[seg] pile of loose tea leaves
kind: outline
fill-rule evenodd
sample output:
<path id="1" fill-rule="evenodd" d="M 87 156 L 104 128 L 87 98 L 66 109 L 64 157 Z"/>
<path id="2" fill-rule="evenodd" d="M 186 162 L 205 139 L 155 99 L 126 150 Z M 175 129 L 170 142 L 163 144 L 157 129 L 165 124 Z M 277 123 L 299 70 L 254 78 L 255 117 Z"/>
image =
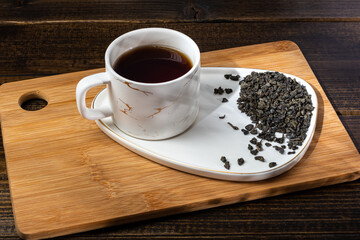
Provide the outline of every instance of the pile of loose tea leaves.
<path id="1" fill-rule="evenodd" d="M 261 131 L 256 137 L 269 141 L 273 141 L 282 144 L 286 137 L 288 140 L 288 145 L 289 149 L 295 150 L 302 144 L 306 137 L 312 115 L 313 108 L 311 97 L 304 86 L 300 84 L 294 79 L 288 77 L 278 72 L 265 72 L 263 73 L 253 72 L 238 83 L 241 85 L 240 96 L 237 101 L 239 109 L 249 117 L 255 125 L 254 127 Z M 258 132 L 249 125 L 245 131 L 255 134 Z M 283 134 L 281 138 L 276 138 L 275 133 Z"/>

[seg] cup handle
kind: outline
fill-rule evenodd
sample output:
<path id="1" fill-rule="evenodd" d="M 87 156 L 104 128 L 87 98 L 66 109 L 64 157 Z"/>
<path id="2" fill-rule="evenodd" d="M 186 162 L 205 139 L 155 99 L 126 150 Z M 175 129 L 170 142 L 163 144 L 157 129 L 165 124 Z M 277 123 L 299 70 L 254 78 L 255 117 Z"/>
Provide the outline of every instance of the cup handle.
<path id="1" fill-rule="evenodd" d="M 81 115 L 85 118 L 89 120 L 96 120 L 104 118 L 112 115 L 112 111 L 109 106 L 101 108 L 91 109 L 86 107 L 86 101 L 85 103 L 86 95 L 87 91 L 92 88 L 101 85 L 110 83 L 110 80 L 106 72 L 102 72 L 104 73 L 100 73 L 88 76 L 80 80 L 76 88 L 76 100 L 78 109 Z"/>

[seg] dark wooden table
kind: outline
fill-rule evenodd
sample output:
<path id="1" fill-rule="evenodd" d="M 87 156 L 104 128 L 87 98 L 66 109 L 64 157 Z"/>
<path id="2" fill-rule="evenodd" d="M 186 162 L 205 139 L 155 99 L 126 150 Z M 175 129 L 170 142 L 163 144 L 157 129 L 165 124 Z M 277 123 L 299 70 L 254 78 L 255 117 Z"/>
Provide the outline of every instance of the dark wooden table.
<path id="1" fill-rule="evenodd" d="M 98 1 L 2 0 L 0 4 L 0 84 L 38 77 L 103 67 L 104 63 L 103 57 L 107 45 L 116 37 L 130 30 L 145 27 L 164 27 L 179 30 L 193 38 L 198 44 L 201 52 L 281 40 L 291 40 L 298 44 L 330 100 L 358 150 L 360 149 L 360 1 L 356 0 L 309 0 L 289 1 L 285 0 L 273 1 L 215 0 L 173 1 L 166 0 L 152 1 L 143 0 L 123 1 Z M 191 239 L 195 238 L 218 239 L 360 239 L 360 180 L 352 182 L 217 208 L 151 220 L 66 236 L 59 239 L 106 239 L 110 238 L 133 239 Z M 3 147 L 0 143 L 0 239 L 18 239 L 15 231 Z"/>

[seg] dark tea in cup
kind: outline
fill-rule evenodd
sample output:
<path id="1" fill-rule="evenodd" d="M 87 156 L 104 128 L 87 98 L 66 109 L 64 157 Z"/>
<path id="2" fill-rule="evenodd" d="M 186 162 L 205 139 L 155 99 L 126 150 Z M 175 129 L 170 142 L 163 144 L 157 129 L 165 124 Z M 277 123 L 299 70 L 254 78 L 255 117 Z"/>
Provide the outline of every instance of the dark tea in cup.
<path id="1" fill-rule="evenodd" d="M 160 83 L 170 81 L 182 76 L 188 72 L 192 68 L 192 64 L 189 58 L 183 53 L 174 49 L 161 46 L 152 46 L 141 46 L 128 51 L 121 55 L 115 62 L 113 68 L 119 75 L 133 81 L 145 83 Z"/>

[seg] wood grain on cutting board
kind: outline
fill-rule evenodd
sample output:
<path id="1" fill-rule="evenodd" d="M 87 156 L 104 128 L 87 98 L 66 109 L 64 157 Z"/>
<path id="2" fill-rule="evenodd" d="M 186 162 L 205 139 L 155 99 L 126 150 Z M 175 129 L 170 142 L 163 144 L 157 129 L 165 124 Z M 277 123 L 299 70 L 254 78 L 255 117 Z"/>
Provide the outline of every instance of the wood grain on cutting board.
<path id="1" fill-rule="evenodd" d="M 167 215 L 186 212 L 308 189 L 357 179 L 360 175 L 360 156 L 303 55 L 297 45 L 289 41 L 269 43 L 202 53 L 202 66 L 215 67 L 242 67 L 275 70 L 295 75 L 309 82 L 316 91 L 319 102 L 318 120 L 313 140 L 304 158 L 293 169 L 282 175 L 265 181 L 241 183 L 217 180 L 192 175 L 165 167 L 144 158 L 126 149 L 109 138 L 96 126 L 95 122 L 83 119 L 77 111 L 75 100 L 75 86 L 82 77 L 105 70 L 98 69 L 40 78 L 5 84 L 0 87 L 0 101 L 1 123 L 7 167 L 16 227 L 21 237 L 32 239 L 51 237 Z M 39 96 L 48 101 L 48 106 L 38 111 L 25 111 L 18 104 L 28 97 Z M 90 91 L 87 96 L 89 104 L 101 87 Z"/>

